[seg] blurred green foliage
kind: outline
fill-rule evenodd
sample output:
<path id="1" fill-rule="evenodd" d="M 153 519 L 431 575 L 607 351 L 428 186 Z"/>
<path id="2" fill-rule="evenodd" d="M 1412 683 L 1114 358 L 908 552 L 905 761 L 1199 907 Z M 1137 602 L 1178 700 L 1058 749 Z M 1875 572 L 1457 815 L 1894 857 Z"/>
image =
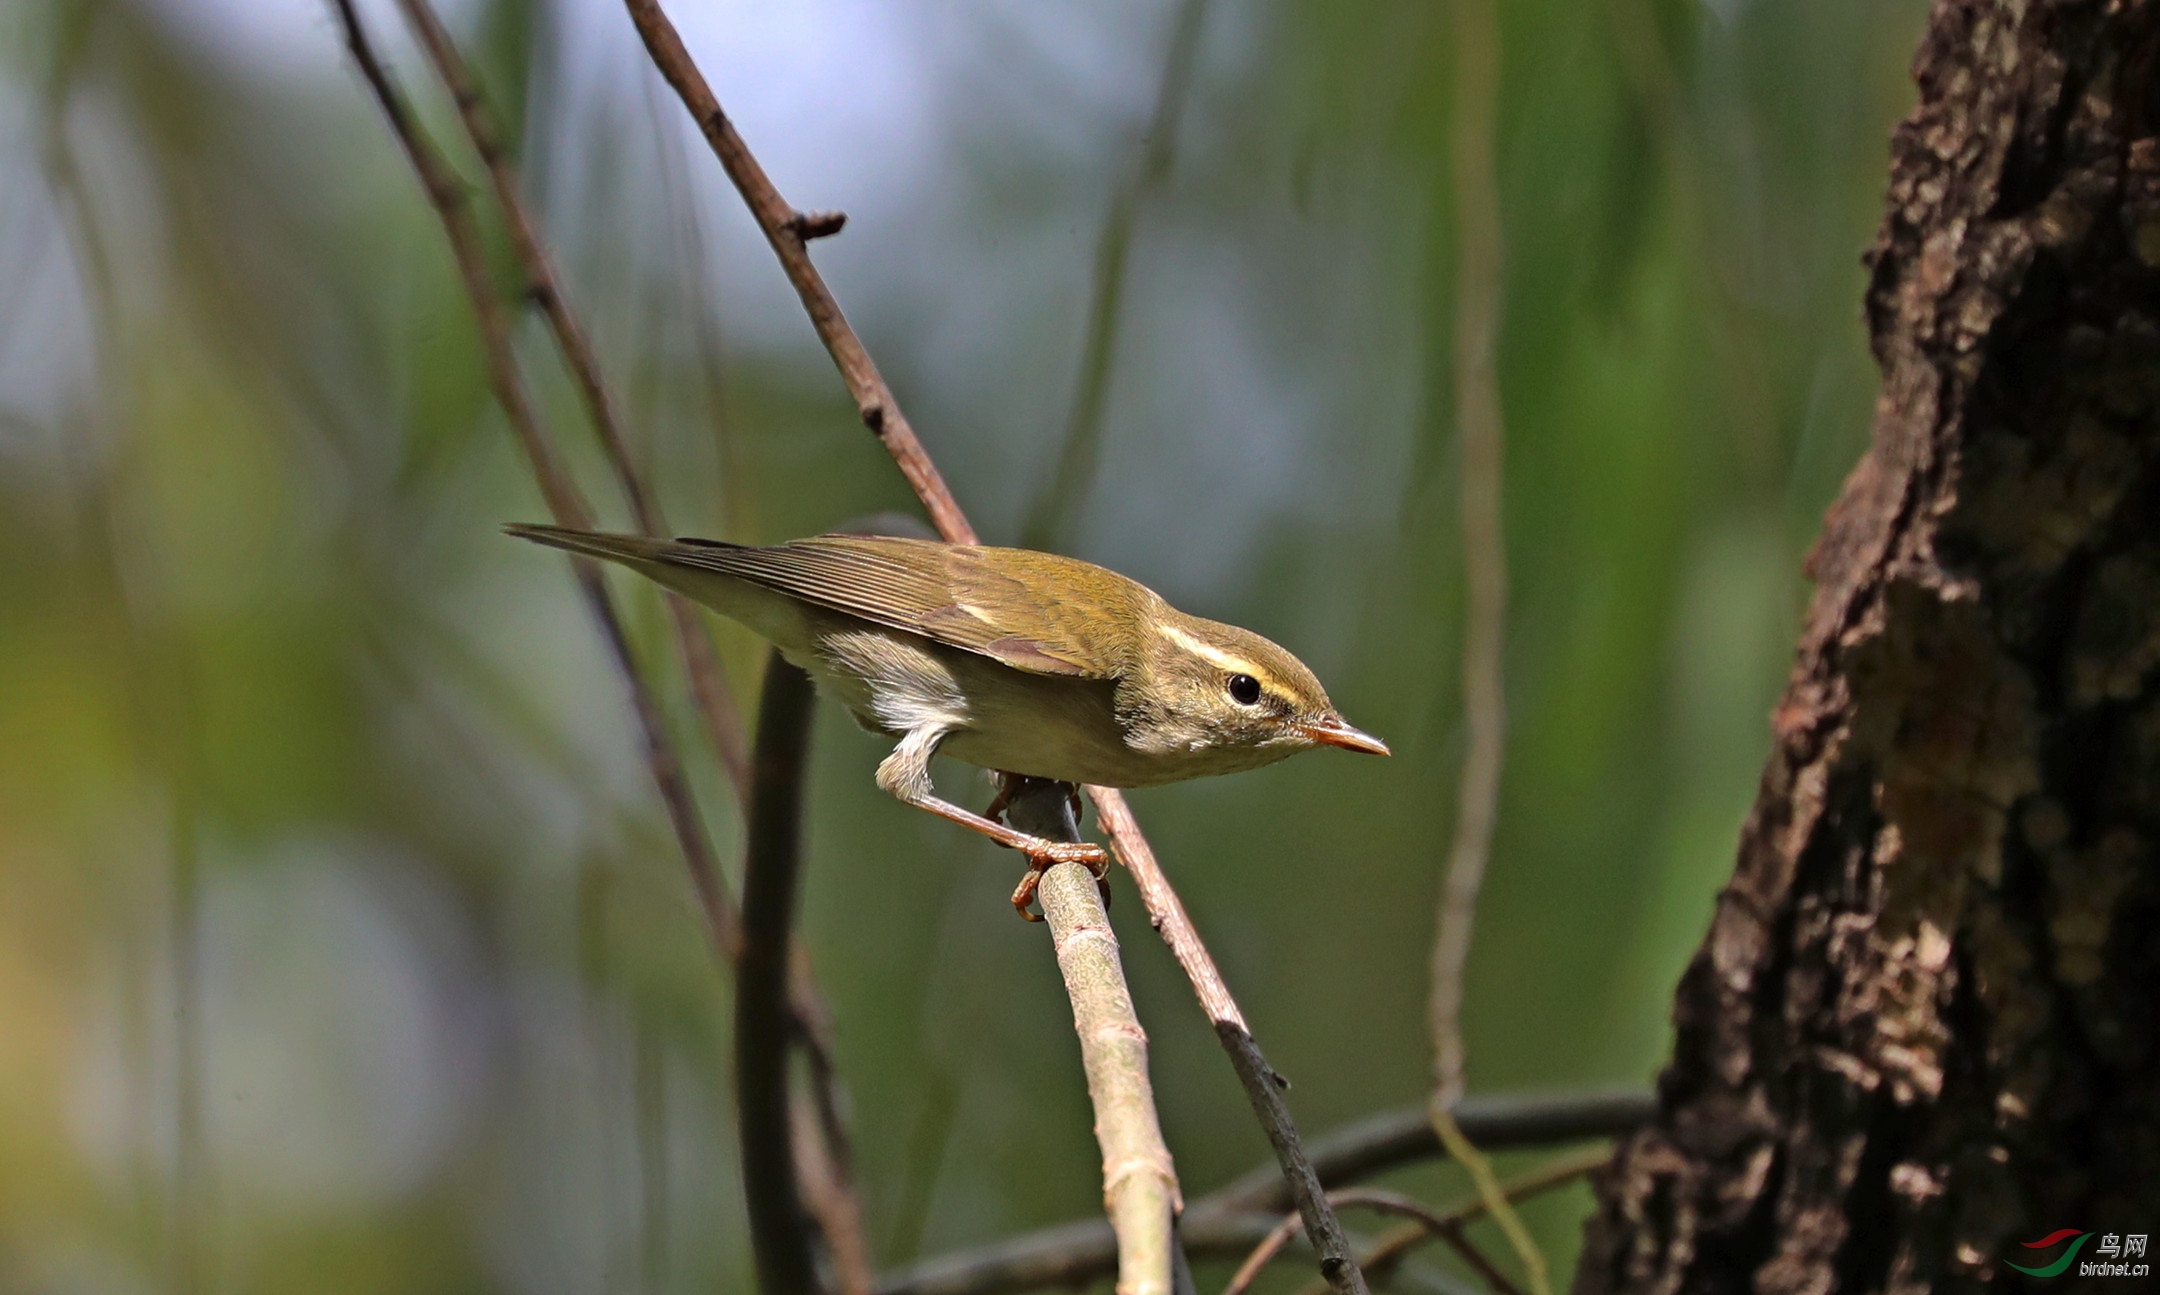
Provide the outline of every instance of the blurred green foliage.
<path id="1" fill-rule="evenodd" d="M 0 15 L 0 1288 L 27 1291 L 703 1291 L 748 1285 L 727 1091 L 727 1000 L 608 667 L 558 562 L 496 533 L 540 510 L 484 387 L 471 321 L 433 218 L 315 5 L 179 0 L 40 0 Z M 1511 732 L 1501 825 L 1470 971 L 1472 1090 L 1647 1082 L 1667 1046 L 1667 999 L 1729 865 L 1805 591 L 1798 565 L 1822 507 L 1864 441 L 1873 383 L 1856 305 L 1919 0 L 1506 0 L 1501 128 Z M 1134 799 L 1310 1132 L 1423 1096 L 1425 962 L 1460 750 L 1446 15 L 1437 4 L 1215 5 L 1170 174 L 1138 210 L 1097 476 L 1066 547 L 1291 645 L 1398 755 L 1385 763 L 1327 755 Z M 831 3 L 686 16 L 694 50 L 791 199 L 855 217 L 819 255 L 929 444 L 991 540 L 1010 539 L 1049 471 L 1072 392 L 1098 226 L 1152 109 L 1171 7 Z M 475 2 L 449 12 L 517 133 L 530 188 L 673 521 L 682 531 L 772 541 L 908 502 L 734 201 L 610 4 Z M 828 712 L 817 733 L 805 937 L 837 1013 L 872 1235 L 884 1263 L 1091 1212 L 1101 1190 L 1075 1045 L 1043 933 L 1005 909 L 1014 858 L 874 791 L 877 745 Z M 1120 882 L 1117 906 L 1171 1145 L 1193 1194 L 1262 1159 L 1266 1147 L 1181 980 Z M 545 337 L 529 327 L 520 351 L 590 490 L 622 521 Z M 441 140 L 450 121 L 385 6 L 364 7 Z M 677 713 L 709 820 L 730 855 L 739 829 L 715 764 Z M 1579 1187 L 1529 1212 L 1564 1274 L 1585 1202 Z M 626 580 L 645 657 L 679 699 L 657 602 Z M 757 645 L 717 627 L 739 696 L 754 697 Z M 1448 1169 L 1400 1176 L 1437 1199 L 1462 1190 Z"/>

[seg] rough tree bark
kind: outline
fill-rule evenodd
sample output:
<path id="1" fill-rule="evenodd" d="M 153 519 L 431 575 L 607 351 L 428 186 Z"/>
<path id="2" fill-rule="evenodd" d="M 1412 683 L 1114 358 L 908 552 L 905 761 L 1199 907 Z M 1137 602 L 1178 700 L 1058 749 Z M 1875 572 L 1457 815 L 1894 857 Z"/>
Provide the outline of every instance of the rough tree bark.
<path id="1" fill-rule="evenodd" d="M 1937 0 L 1914 65 L 1921 101 L 1894 136 L 1886 214 L 1870 259 L 1867 317 L 1884 380 L 1870 449 L 1830 510 L 1809 567 L 1818 585 L 1789 687 L 1774 717 L 1775 747 L 1709 934 L 1678 989 L 1676 1053 L 1660 1084 L 1660 1115 L 1603 1174 L 1576 1284 L 1577 1295 L 1624 1291 L 1897 1292 L 2024 1281 L 2001 1261 L 2039 1262 L 2016 1244 L 2058 1230 L 2160 1232 L 2160 542 L 2160 0 Z"/>

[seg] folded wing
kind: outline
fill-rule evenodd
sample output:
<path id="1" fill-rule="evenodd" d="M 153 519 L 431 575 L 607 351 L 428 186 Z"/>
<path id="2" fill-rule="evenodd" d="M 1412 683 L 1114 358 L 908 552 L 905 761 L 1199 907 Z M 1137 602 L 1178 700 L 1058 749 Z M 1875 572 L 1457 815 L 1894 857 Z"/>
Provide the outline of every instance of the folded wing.
<path id="1" fill-rule="evenodd" d="M 1040 674 L 1112 680 L 1125 672 L 1127 646 L 1111 627 L 1130 623 L 1139 600 L 1155 597 L 1143 587 L 1087 563 L 1032 551 L 979 548 L 897 537 L 825 535 L 762 548 L 691 539 L 666 545 L 653 555 L 662 562 L 701 569 L 758 584 L 821 607 L 991 657 L 1011 667 Z"/>

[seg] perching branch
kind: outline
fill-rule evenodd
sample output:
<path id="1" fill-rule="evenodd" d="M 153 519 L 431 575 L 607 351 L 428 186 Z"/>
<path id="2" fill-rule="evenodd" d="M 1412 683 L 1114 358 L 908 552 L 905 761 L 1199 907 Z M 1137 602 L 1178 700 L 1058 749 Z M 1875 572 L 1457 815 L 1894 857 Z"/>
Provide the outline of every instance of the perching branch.
<path id="1" fill-rule="evenodd" d="M 1093 1218 L 1052 1227 L 924 1261 L 881 1279 L 879 1295 L 995 1295 L 1022 1290 L 1083 1285 L 1111 1273 L 1116 1262 L 1114 1239 L 1106 1223 Z M 1622 1137 L 1642 1126 L 1654 1112 L 1653 1096 L 1643 1091 L 1466 1097 L 1454 1110 L 1460 1126 L 1478 1145 L 1497 1150 Z M 1276 1163 L 1258 1166 L 1186 1207 L 1178 1231 L 1186 1253 L 1197 1258 L 1236 1259 L 1264 1237 L 1291 1203 L 1287 1186 Z M 1402 1166 L 1445 1155 L 1424 1105 L 1363 1119 L 1314 1142 L 1308 1155 L 1321 1180 L 1331 1191 Z"/>
<path id="2" fill-rule="evenodd" d="M 775 251 L 868 426 L 879 437 L 922 502 L 938 532 L 951 543 L 977 543 L 976 534 L 808 256 L 802 217 L 780 195 L 730 122 L 656 0 L 625 0 L 626 7 L 657 67 L 684 102 Z M 1155 863 L 1153 853 L 1119 792 L 1091 786 L 1087 789 L 1118 856 L 1139 883 L 1151 920 L 1189 976 L 1281 1161 L 1329 1280 L 1342 1295 L 1365 1290 L 1353 1256 L 1298 1144 L 1295 1127 L 1280 1096 L 1280 1077 L 1268 1067 L 1191 922 Z"/>
<path id="3" fill-rule="evenodd" d="M 1454 341 L 1454 379 L 1461 462 L 1459 504 L 1468 597 L 1462 667 L 1468 738 L 1458 789 L 1456 822 L 1437 915 L 1431 978 L 1430 1026 L 1435 1053 L 1431 1116 L 1435 1132 L 1469 1174 L 1523 1264 L 1533 1295 L 1549 1295 L 1543 1258 L 1503 1194 L 1489 1162 L 1459 1128 L 1450 1111 L 1466 1090 L 1466 1057 L 1460 1020 L 1478 895 L 1489 859 L 1498 811 L 1506 732 L 1503 663 L 1507 593 L 1507 560 L 1501 510 L 1504 481 L 1504 429 L 1496 357 L 1503 305 L 1503 256 L 1495 149 L 1500 53 L 1496 0 L 1455 0 L 1451 6 L 1455 52 L 1450 150 L 1459 244 Z"/>
<path id="4" fill-rule="evenodd" d="M 1173 159 L 1177 132 L 1197 56 L 1207 0 L 1184 0 L 1173 19 L 1162 78 L 1138 163 L 1120 185 L 1106 214 L 1096 247 L 1093 282 L 1075 391 L 1054 466 L 1020 530 L 1022 547 L 1051 549 L 1079 509 L 1094 478 L 1120 319 L 1126 265 L 1134 228 L 1143 199 L 1167 179 Z"/>
<path id="5" fill-rule="evenodd" d="M 1114 851 L 1136 881 L 1153 923 L 1186 973 L 1230 1060 L 1273 1148 L 1290 1197 L 1304 1221 L 1323 1273 L 1333 1288 L 1344 1295 L 1365 1290 L 1354 1256 L 1303 1148 L 1281 1092 L 1287 1082 L 1267 1064 L 1211 956 L 1158 863 L 1121 793 L 1111 788 L 1089 787 L 1100 821 L 1111 836 Z"/>
<path id="6" fill-rule="evenodd" d="M 1173 1220 L 1182 1203 L 1170 1154 L 1162 1138 L 1149 1076 L 1146 1035 L 1134 1010 L 1119 957 L 1119 947 L 1093 876 L 1082 864 L 1060 864 L 1044 873 L 1038 892 L 1073 1011 L 1103 1162 L 1105 1208 L 1117 1239 L 1119 1295 L 1171 1295 L 1174 1260 Z M 1044 779 L 1020 778 L 1008 804 L 1007 821 L 1017 828 L 1054 840 L 1080 840 L 1072 786 Z"/>

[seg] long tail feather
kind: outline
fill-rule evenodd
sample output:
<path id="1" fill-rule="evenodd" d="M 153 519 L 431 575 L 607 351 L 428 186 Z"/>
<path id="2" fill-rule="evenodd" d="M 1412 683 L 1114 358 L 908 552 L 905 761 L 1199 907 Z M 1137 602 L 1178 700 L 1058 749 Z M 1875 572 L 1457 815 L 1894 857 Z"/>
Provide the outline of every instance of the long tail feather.
<path id="1" fill-rule="evenodd" d="M 668 561 L 671 551 L 679 547 L 679 542 L 629 535 L 590 532 L 548 525 L 508 524 L 502 527 L 507 534 L 571 552 L 633 564 Z"/>

